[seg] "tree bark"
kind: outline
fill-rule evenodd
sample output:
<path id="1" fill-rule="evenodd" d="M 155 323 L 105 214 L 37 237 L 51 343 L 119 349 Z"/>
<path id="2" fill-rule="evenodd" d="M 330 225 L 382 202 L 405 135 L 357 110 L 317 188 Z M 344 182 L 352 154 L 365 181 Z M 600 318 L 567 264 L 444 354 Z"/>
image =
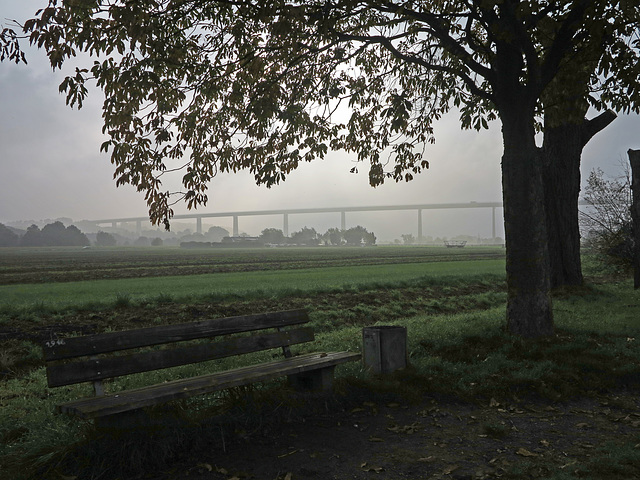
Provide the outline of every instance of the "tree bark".
<path id="1" fill-rule="evenodd" d="M 634 270 L 634 289 L 640 288 L 640 150 L 630 150 L 628 152 L 632 175 L 632 182 L 631 186 L 633 198 L 632 202 L 631 211 L 634 246 L 633 264 Z"/>
<path id="2" fill-rule="evenodd" d="M 501 110 L 504 151 L 502 161 L 503 198 L 505 221 L 507 286 L 508 290 L 507 309 L 507 325 L 510 333 L 525 337 L 531 338 L 553 334 L 553 319 L 550 289 L 549 263 L 544 198 L 542 158 L 535 144 L 535 138 L 532 109 L 511 103 Z"/>
<path id="3" fill-rule="evenodd" d="M 553 126 L 545 126 L 544 138 L 542 150 L 544 169 L 544 185 L 545 207 L 550 266 L 550 281 L 551 287 L 582 285 L 583 279 L 581 267 L 578 204 L 581 180 L 580 171 L 581 154 L 584 147 L 593 136 L 612 122 L 617 117 L 613 111 L 607 111 L 591 120 L 584 119 L 581 123 L 566 122 Z"/>

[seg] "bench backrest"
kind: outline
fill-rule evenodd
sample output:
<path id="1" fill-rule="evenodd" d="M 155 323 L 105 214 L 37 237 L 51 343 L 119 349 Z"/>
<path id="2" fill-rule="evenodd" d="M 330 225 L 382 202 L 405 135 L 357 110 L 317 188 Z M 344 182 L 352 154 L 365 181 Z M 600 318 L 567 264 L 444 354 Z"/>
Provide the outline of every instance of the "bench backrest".
<path id="1" fill-rule="evenodd" d="M 283 330 L 285 327 L 307 323 L 309 319 L 305 310 L 287 311 L 225 318 L 107 333 L 78 337 L 55 339 L 45 342 L 43 346 L 44 357 L 47 362 L 47 378 L 49 387 L 55 387 L 91 381 L 96 382 L 109 378 L 189 364 L 275 348 L 282 347 L 286 356 L 290 355 L 287 346 L 311 341 L 315 338 L 311 327 L 305 327 Z M 253 332 L 266 329 L 278 329 L 272 332 L 232 337 L 216 342 L 192 344 L 106 357 L 102 354 L 127 350 L 222 336 L 246 332 Z"/>

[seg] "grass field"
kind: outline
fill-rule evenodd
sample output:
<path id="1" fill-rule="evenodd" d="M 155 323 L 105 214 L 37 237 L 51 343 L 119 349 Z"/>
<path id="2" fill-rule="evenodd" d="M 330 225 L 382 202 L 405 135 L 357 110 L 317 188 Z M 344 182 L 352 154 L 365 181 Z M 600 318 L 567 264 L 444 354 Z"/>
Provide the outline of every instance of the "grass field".
<path id="1" fill-rule="evenodd" d="M 400 383 L 394 380 L 373 386 L 356 363 L 340 368 L 339 373 L 348 391 L 351 385 L 415 399 L 436 394 L 467 401 L 491 403 L 521 397 L 559 403 L 580 396 L 600 395 L 623 388 L 637 391 L 640 380 L 640 298 L 627 279 L 590 276 L 586 287 L 555 292 L 554 305 L 557 333 L 554 337 L 528 343 L 504 333 L 504 249 L 464 249 L 382 247 L 367 249 L 273 249 L 233 251 L 182 251 L 178 249 L 84 250 L 0 250 L 0 468 L 27 478 L 70 478 L 78 473 L 61 470 L 75 450 L 96 441 L 91 426 L 53 415 L 54 404 L 89 392 L 88 385 L 48 390 L 38 343 L 52 334 L 70 335 L 224 316 L 305 307 L 319 335 L 315 349 L 361 349 L 361 326 L 378 323 L 406 325 L 409 332 L 409 354 L 412 367 Z M 152 373 L 120 379 L 109 386 L 113 390 L 162 379 L 164 374 Z M 220 399 L 196 399 L 185 406 L 202 419 L 210 409 L 219 409 Z M 107 462 L 108 452 L 92 451 L 90 462 Z M 195 366 L 169 372 L 171 377 L 199 371 Z M 105 471 L 91 470 L 96 478 L 110 478 Z M 590 478 L 630 478 L 604 475 Z"/>

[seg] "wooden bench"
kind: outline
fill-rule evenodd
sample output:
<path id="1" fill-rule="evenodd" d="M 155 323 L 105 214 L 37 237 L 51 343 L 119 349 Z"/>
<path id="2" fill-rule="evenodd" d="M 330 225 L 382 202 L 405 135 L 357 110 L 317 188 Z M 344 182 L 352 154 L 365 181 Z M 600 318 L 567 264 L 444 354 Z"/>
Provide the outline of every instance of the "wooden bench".
<path id="1" fill-rule="evenodd" d="M 286 376 L 295 388 L 316 391 L 326 391 L 332 387 L 335 365 L 360 359 L 360 353 L 344 352 L 324 352 L 292 356 L 289 346 L 314 341 L 314 333 L 311 327 L 301 325 L 310 321 L 305 310 L 288 311 L 217 319 L 68 338 L 52 339 L 43 345 L 49 387 L 58 387 L 85 382 L 94 382 L 95 396 L 57 405 L 58 412 L 86 419 L 94 419 L 101 423 L 118 415 L 171 401 Z M 230 357 L 281 347 L 283 357 L 263 363 L 107 394 L 104 391 L 103 381 L 110 378 Z"/>

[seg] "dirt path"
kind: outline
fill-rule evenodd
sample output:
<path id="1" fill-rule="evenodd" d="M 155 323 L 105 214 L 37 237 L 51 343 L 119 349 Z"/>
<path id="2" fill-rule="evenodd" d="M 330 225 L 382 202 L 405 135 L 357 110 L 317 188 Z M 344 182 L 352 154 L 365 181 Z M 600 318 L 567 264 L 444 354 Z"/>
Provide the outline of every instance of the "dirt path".
<path id="1" fill-rule="evenodd" d="M 564 404 L 550 404 L 515 400 L 507 405 L 493 400 L 484 405 L 453 403 L 429 399 L 420 405 L 366 401 L 349 411 L 308 417 L 250 433 L 238 432 L 235 439 L 193 452 L 190 458 L 154 479 L 227 480 L 248 479 L 275 480 L 324 479 L 448 479 L 543 478 L 557 472 L 581 474 L 601 469 L 621 475 L 601 478 L 640 478 L 640 465 L 624 454 L 624 449 L 640 450 L 640 414 L 638 396 L 629 392 L 603 397 L 574 400 Z"/>

